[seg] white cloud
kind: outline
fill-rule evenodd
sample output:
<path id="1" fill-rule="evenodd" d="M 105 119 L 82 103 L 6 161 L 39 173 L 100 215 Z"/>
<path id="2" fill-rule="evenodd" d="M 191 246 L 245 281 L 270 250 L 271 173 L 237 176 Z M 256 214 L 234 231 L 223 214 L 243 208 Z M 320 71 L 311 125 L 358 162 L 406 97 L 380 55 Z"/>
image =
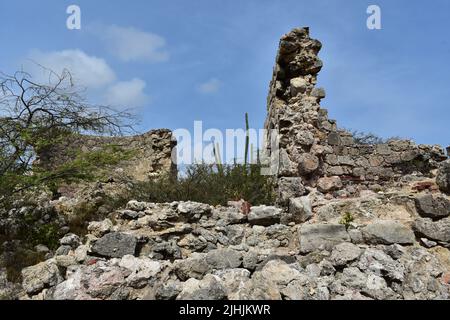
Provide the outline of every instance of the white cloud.
<path id="1" fill-rule="evenodd" d="M 114 107 L 125 108 L 131 108 L 142 107 L 149 102 L 150 98 L 144 91 L 146 84 L 143 80 L 136 78 L 129 81 L 123 81 L 115 83 L 106 90 L 105 99 L 108 104 Z"/>
<path id="2" fill-rule="evenodd" d="M 94 56 L 90 56 L 78 49 L 71 49 L 62 51 L 44 52 L 37 50 L 32 51 L 29 55 L 29 60 L 36 63 L 27 62 L 27 70 L 36 78 L 41 81 L 49 81 L 49 73 L 36 64 L 37 63 L 59 74 L 65 70 L 69 70 L 76 84 L 90 88 L 96 88 L 104 86 L 113 82 L 116 78 L 115 73 L 107 63 L 102 59 Z"/>
<path id="3" fill-rule="evenodd" d="M 166 49 L 166 40 L 162 37 L 156 34 L 139 30 L 132 27 L 121 27 L 113 25 L 101 29 L 102 29 L 102 33 L 97 33 L 106 43 L 111 53 L 121 60 L 126 62 L 133 61 L 139 61 L 160 62 L 169 60 L 169 55 Z"/>
<path id="4" fill-rule="evenodd" d="M 210 94 L 218 92 L 222 84 L 222 82 L 216 78 L 212 78 L 210 79 L 204 83 L 200 84 L 197 89 L 198 89 L 199 92 L 205 94 Z"/>

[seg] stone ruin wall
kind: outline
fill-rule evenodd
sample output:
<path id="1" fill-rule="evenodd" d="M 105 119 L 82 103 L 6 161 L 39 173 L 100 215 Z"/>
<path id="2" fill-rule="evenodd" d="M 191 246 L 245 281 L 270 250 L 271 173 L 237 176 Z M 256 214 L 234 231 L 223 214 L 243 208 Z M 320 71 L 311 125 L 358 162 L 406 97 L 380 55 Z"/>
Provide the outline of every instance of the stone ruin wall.
<path id="1" fill-rule="evenodd" d="M 73 159 L 73 150 L 80 150 L 84 152 L 95 151 L 107 145 L 114 145 L 125 151 L 130 150 L 134 152 L 130 154 L 130 158 L 120 162 L 110 174 L 118 173 L 123 174 L 138 181 L 144 181 L 155 176 L 166 173 L 176 175 L 177 169 L 175 161 L 172 161 L 172 152 L 176 147 L 176 141 L 173 136 L 171 131 L 167 129 L 158 129 L 147 132 L 141 135 L 117 137 L 109 137 L 82 135 L 69 137 L 61 144 L 55 145 L 38 155 L 38 164 L 49 169 Z"/>
<path id="2" fill-rule="evenodd" d="M 334 120 L 328 119 L 327 110 L 320 106 L 321 99 L 325 97 L 324 89 L 316 87 L 317 76 L 322 67 L 322 61 L 317 57 L 322 45 L 319 41 L 309 38 L 309 28 L 298 28 L 281 37 L 268 98 L 268 114 L 264 128 L 269 130 L 266 142 L 271 140 L 271 129 L 275 129 L 279 136 L 279 153 L 276 159 L 270 145 L 266 143 L 266 154 L 279 164 L 277 175 L 278 193 L 280 202 L 284 202 L 291 198 L 306 194 L 305 187 L 317 187 L 320 191 L 327 193 L 351 185 L 373 187 L 392 183 L 402 176 L 416 172 L 426 175 L 447 157 L 440 146 L 419 145 L 407 140 L 394 140 L 384 144 L 370 145 L 356 143 L 352 134 L 339 128 Z"/>

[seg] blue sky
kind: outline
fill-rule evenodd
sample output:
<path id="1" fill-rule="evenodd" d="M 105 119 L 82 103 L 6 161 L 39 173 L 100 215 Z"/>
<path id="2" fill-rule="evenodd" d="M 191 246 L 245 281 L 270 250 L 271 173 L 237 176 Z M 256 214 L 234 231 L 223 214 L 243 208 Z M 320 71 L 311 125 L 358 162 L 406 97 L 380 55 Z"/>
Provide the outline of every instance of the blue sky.
<path id="1" fill-rule="evenodd" d="M 295 26 L 310 26 L 312 36 L 324 43 L 320 56 L 325 65 L 319 76 L 319 85 L 326 89 L 327 97 L 321 104 L 342 127 L 363 131 L 371 131 L 384 137 L 399 136 L 413 139 L 419 143 L 450 145 L 449 119 L 450 83 L 449 1 L 359 0 L 276 1 L 254 0 L 236 1 L 203 0 L 151 1 L 145 0 L 81 1 L 43 0 L 39 1 L 0 0 L 0 71 L 11 72 L 29 64 L 29 58 L 58 69 L 66 63 L 78 68 L 80 81 L 88 86 L 90 98 L 95 102 L 139 107 L 140 132 L 155 128 L 192 128 L 194 120 L 203 120 L 203 127 L 220 129 L 242 127 L 245 112 L 249 112 L 251 127 L 262 128 L 266 114 L 266 97 L 279 38 Z M 81 7 L 82 30 L 67 30 L 66 25 L 66 8 L 73 3 Z M 382 11 L 382 30 L 367 30 L 367 7 L 371 4 L 379 5 Z"/>

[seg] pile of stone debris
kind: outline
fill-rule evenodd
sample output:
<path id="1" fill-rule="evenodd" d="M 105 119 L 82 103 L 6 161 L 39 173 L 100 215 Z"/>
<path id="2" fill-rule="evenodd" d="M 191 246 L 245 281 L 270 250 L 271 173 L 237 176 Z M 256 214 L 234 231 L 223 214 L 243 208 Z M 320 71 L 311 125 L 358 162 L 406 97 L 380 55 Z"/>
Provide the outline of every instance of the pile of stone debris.
<path id="1" fill-rule="evenodd" d="M 22 270 L 23 283 L 19 291 L 1 276 L 2 292 L 14 291 L 18 299 L 321 299 L 450 299 L 450 198 L 439 191 L 417 191 L 417 185 L 424 182 L 414 181 L 400 187 L 377 192 L 362 190 L 358 196 L 343 198 L 331 196 L 310 188 L 308 196 L 292 199 L 288 210 L 272 206 L 253 206 L 247 214 L 240 203 L 231 203 L 226 207 L 191 202 L 153 203 L 130 201 L 125 208 L 111 213 L 106 220 L 90 222 L 84 241 L 74 234 L 67 234 L 60 241 L 61 245 L 48 260 Z"/>

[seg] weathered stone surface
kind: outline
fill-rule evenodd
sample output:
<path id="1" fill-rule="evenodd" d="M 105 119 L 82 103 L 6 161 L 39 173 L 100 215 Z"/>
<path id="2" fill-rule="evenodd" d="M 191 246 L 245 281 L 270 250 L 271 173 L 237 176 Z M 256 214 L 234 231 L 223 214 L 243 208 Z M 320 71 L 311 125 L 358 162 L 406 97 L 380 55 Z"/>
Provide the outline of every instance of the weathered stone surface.
<path id="1" fill-rule="evenodd" d="M 161 263 L 157 261 L 153 261 L 148 258 L 137 258 L 132 255 L 124 255 L 119 263 L 119 266 L 129 270 L 132 273 L 126 278 L 126 282 L 132 287 L 138 288 L 144 286 L 148 281 L 150 279 L 160 272 L 162 268 Z"/>
<path id="2" fill-rule="evenodd" d="M 300 272 L 297 270 L 291 267 L 285 262 L 281 260 L 271 260 L 263 267 L 261 271 L 258 271 L 262 277 L 268 281 L 273 283 L 280 287 L 280 288 L 287 285 L 292 281 L 296 279 L 300 276 Z"/>
<path id="3" fill-rule="evenodd" d="M 437 241 L 450 242 L 450 218 L 445 218 L 434 222 L 432 219 L 426 218 L 420 218 L 415 221 L 414 225 L 414 229 L 419 236 L 423 236 L 429 239 Z"/>
<path id="4" fill-rule="evenodd" d="M 439 167 L 436 178 L 436 182 L 439 187 L 441 191 L 447 194 L 450 194 L 450 160 L 445 160 L 447 161 L 442 162 Z"/>
<path id="5" fill-rule="evenodd" d="M 291 95 L 295 97 L 296 96 L 299 94 L 303 93 L 306 91 L 308 83 L 307 82 L 304 78 L 300 77 L 296 78 L 294 78 L 290 80 L 290 91 Z"/>
<path id="6" fill-rule="evenodd" d="M 369 248 L 364 251 L 359 260 L 358 264 L 359 270 L 366 270 L 373 273 L 377 275 L 383 275 L 392 280 L 403 281 L 404 279 L 405 267 L 399 262 L 394 260 L 389 256 L 382 251 L 374 248 Z"/>
<path id="7" fill-rule="evenodd" d="M 134 200 L 132 200 L 128 202 L 126 206 L 126 209 L 133 211 L 139 212 L 143 211 L 148 208 L 148 204 L 145 202 L 141 202 Z"/>
<path id="8" fill-rule="evenodd" d="M 119 210 L 119 216 L 123 219 L 133 220 L 137 219 L 140 215 L 140 213 L 136 211 L 125 209 L 123 210 Z"/>
<path id="9" fill-rule="evenodd" d="M 189 258 L 181 260 L 174 261 L 174 270 L 176 274 L 180 279 L 184 281 L 191 278 L 201 279 L 210 269 L 210 267 L 206 261 L 206 254 L 202 254 L 194 252 Z"/>
<path id="10" fill-rule="evenodd" d="M 259 225 L 268 226 L 279 222 L 280 220 L 282 209 L 272 206 L 268 206 L 262 205 L 260 206 L 255 206 L 251 207 L 251 211 L 248 215 L 248 222 L 254 225 Z"/>
<path id="11" fill-rule="evenodd" d="M 181 215 L 186 217 L 189 221 L 198 220 L 204 215 L 209 215 L 211 212 L 211 206 L 205 204 L 189 201 L 185 202 L 180 202 L 178 205 L 177 210 Z"/>
<path id="12" fill-rule="evenodd" d="M 102 221 L 94 221 L 90 222 L 87 228 L 90 233 L 97 237 L 101 237 L 112 230 L 113 225 L 110 219 L 105 219 Z"/>
<path id="13" fill-rule="evenodd" d="M 310 198 L 306 196 L 298 198 L 291 198 L 289 202 L 289 212 L 282 212 L 281 223 L 287 224 L 291 222 L 298 223 L 302 223 L 307 221 L 313 216 Z"/>
<path id="14" fill-rule="evenodd" d="M 336 176 L 332 176 L 334 177 L 324 177 L 319 179 L 317 183 L 317 187 L 319 191 L 324 192 L 324 193 L 340 189 L 343 186 L 340 178 Z"/>
<path id="15" fill-rule="evenodd" d="M 115 265 L 111 265 L 104 262 L 99 262 L 95 264 L 87 266 L 79 266 L 71 270 L 66 280 L 57 286 L 53 294 L 53 299 L 58 300 L 82 300 L 105 299 L 110 297 L 116 295 L 116 299 L 120 299 L 121 296 L 118 291 L 125 282 L 126 274 L 123 269 Z"/>
<path id="16" fill-rule="evenodd" d="M 242 253 L 231 249 L 216 249 L 218 250 L 213 250 L 207 253 L 206 257 L 206 261 L 210 267 L 210 268 L 215 269 L 221 269 L 238 268 L 242 263 L 242 257 L 243 259 Z"/>
<path id="17" fill-rule="evenodd" d="M 83 269 L 79 268 L 72 272 L 67 279 L 56 286 L 52 296 L 53 300 L 92 300 L 93 298 L 87 294 L 82 286 L 81 282 L 82 274 L 82 270 Z"/>
<path id="18" fill-rule="evenodd" d="M 326 89 L 320 88 L 314 88 L 311 93 L 311 96 L 321 99 L 325 98 L 326 95 L 325 90 Z"/>
<path id="19" fill-rule="evenodd" d="M 368 225 L 361 230 L 364 238 L 367 243 L 376 244 L 414 244 L 415 238 L 413 231 L 409 228 L 398 222 L 389 220 L 381 220 L 379 221 L 373 222 Z"/>
<path id="20" fill-rule="evenodd" d="M 319 159 L 315 156 L 311 154 L 307 153 L 301 155 L 298 160 L 299 166 L 299 172 L 303 175 L 307 175 L 313 172 L 318 169 L 319 165 Z"/>
<path id="21" fill-rule="evenodd" d="M 450 200 L 443 196 L 434 196 L 430 194 L 426 194 L 418 197 L 415 200 L 416 206 L 421 216 L 430 218 L 435 219 L 446 217 L 450 215 Z"/>
<path id="22" fill-rule="evenodd" d="M 386 245 L 384 241 L 393 242 L 392 237 L 401 237 L 402 231 L 395 235 L 396 226 L 383 227 L 373 243 L 361 235 L 357 237 L 360 245 L 350 243 L 350 236 L 343 225 L 318 223 L 313 220 L 301 226 L 276 224 L 268 226 L 251 225 L 244 221 L 229 225 L 224 213 L 235 208 L 222 206 L 219 211 L 190 224 L 176 221 L 177 228 L 188 225 L 189 233 L 165 232 L 176 227 L 168 225 L 163 229 L 154 230 L 148 225 L 135 226 L 130 220 L 117 218 L 113 229 L 124 231 L 133 228 L 132 232 L 141 235 L 139 239 L 147 242 L 139 252 L 139 257 L 129 254 L 119 258 L 89 256 L 87 245 L 81 245 L 64 256 L 58 256 L 48 262 L 55 266 L 54 272 L 64 272 L 57 281 L 39 285 L 28 297 L 35 299 L 188 299 L 298 299 L 307 300 L 352 299 L 449 299 L 448 285 L 442 279 L 449 268 L 448 261 L 449 254 L 443 241 L 436 240 L 432 249 L 416 246 L 405 246 L 398 244 Z M 355 199 L 330 199 L 318 192 L 312 192 L 308 196 L 312 203 L 332 204 L 333 210 L 349 211 L 354 212 L 356 219 L 361 219 L 359 211 L 376 213 L 384 204 L 380 199 L 390 200 L 387 208 L 396 210 L 395 204 L 404 204 L 413 209 L 415 203 L 408 194 L 372 195 L 369 202 L 367 193 Z M 176 210 L 177 203 L 169 206 L 165 204 L 147 204 L 151 212 L 161 212 L 169 208 Z M 169 252 L 169 247 L 180 244 L 177 261 Z M 381 221 L 365 216 L 371 226 Z M 299 240 L 291 239 L 297 228 Z M 363 233 L 353 225 L 348 230 Z M 91 233 L 86 238 L 92 242 L 96 239 Z M 404 207 L 400 214 L 408 214 Z"/>
<path id="23" fill-rule="evenodd" d="M 350 238 L 344 226 L 339 224 L 305 224 L 299 227 L 299 231 L 300 251 L 305 253 L 320 249 L 330 250 L 336 245 L 342 242 L 349 242 Z"/>
<path id="24" fill-rule="evenodd" d="M 300 130 L 297 135 L 297 139 L 300 144 L 304 146 L 309 146 L 313 145 L 314 141 L 314 136 L 311 132 L 303 130 Z"/>
<path id="25" fill-rule="evenodd" d="M 367 275 L 361 271 L 356 267 L 349 267 L 344 269 L 340 278 L 341 283 L 345 286 L 353 289 L 362 290 L 364 289 L 367 283 Z"/>
<path id="26" fill-rule="evenodd" d="M 155 294 L 155 298 L 159 300 L 174 300 L 181 291 L 183 286 L 177 279 L 177 281 L 169 280 L 170 281 L 164 283 L 158 288 L 157 289 Z"/>
<path id="27" fill-rule="evenodd" d="M 55 257 L 55 261 L 58 266 L 63 268 L 67 268 L 73 265 L 76 265 L 77 263 L 76 257 L 75 256 L 67 255 L 63 255 L 61 256 L 57 256 Z"/>
<path id="28" fill-rule="evenodd" d="M 75 249 L 74 254 L 76 261 L 80 263 L 85 261 L 87 258 L 87 256 L 89 249 L 87 245 L 80 245 L 79 247 Z"/>
<path id="29" fill-rule="evenodd" d="M 392 244 L 394 245 L 385 246 L 383 250 L 386 253 L 394 259 L 397 260 L 399 259 L 406 254 L 408 248 L 398 244 Z"/>
<path id="30" fill-rule="evenodd" d="M 72 249 L 72 247 L 67 245 L 63 245 L 59 246 L 55 252 L 55 255 L 65 255 L 69 254 L 69 253 Z"/>
<path id="31" fill-rule="evenodd" d="M 92 247 L 92 253 L 107 257 L 115 258 L 119 258 L 129 254 L 133 255 L 135 254 L 137 239 L 133 236 L 128 234 L 117 232 L 113 232 L 105 235 L 101 238 L 96 241 Z"/>
<path id="32" fill-rule="evenodd" d="M 330 257 L 330 260 L 334 267 L 335 266 L 343 266 L 348 264 L 348 263 L 358 259 L 362 252 L 362 250 L 357 246 L 351 243 L 345 242 L 334 247 Z"/>
<path id="33" fill-rule="evenodd" d="M 302 179 L 298 177 L 282 177 L 278 182 L 278 191 L 279 199 L 282 203 L 286 203 L 288 202 L 290 198 L 294 198 L 299 197 L 305 194 L 305 189 L 302 183 Z"/>
<path id="34" fill-rule="evenodd" d="M 72 233 L 70 233 L 61 238 L 59 242 L 62 245 L 70 246 L 72 248 L 76 248 L 80 243 L 80 237 Z"/>
<path id="35" fill-rule="evenodd" d="M 238 268 L 233 269 L 229 269 L 219 270 L 213 274 L 219 277 L 227 292 L 228 299 L 233 300 L 236 296 L 238 291 L 244 287 L 250 281 L 250 277 L 251 273 L 246 269 Z"/>
<path id="36" fill-rule="evenodd" d="M 201 280 L 194 279 L 192 278 L 188 280 L 183 284 L 183 288 L 179 295 L 177 296 L 176 300 L 221 300 L 225 298 L 227 293 L 225 288 L 222 284 L 219 277 L 209 274 Z"/>
<path id="37" fill-rule="evenodd" d="M 33 266 L 27 267 L 22 270 L 22 286 L 28 294 L 35 294 L 41 291 L 47 287 L 54 286 L 61 281 L 59 270 L 56 264 L 50 261 L 46 261 Z"/>
<path id="38" fill-rule="evenodd" d="M 260 272 L 256 272 L 251 278 L 250 281 L 246 282 L 245 285 L 232 295 L 230 298 L 234 300 L 281 300 L 281 295 L 279 290 L 276 284 L 264 278 L 264 277 Z"/>

